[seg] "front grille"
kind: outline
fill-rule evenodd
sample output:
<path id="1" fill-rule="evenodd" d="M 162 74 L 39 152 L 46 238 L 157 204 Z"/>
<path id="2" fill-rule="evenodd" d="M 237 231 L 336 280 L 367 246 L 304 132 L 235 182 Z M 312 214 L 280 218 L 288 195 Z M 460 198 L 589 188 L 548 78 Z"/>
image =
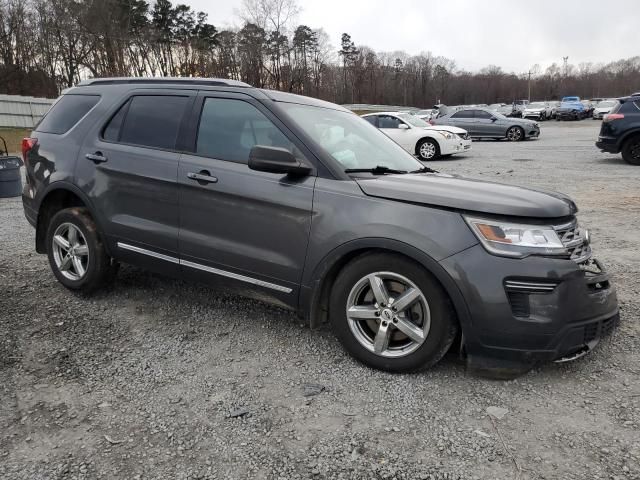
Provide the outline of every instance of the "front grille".
<path id="1" fill-rule="evenodd" d="M 555 227 L 556 232 L 564 245 L 567 249 L 570 259 L 575 261 L 577 263 L 582 263 L 588 261 L 592 254 L 591 248 L 589 244 L 585 243 L 584 238 L 584 233 L 576 221 L 570 222 L 572 223 Z"/>
<path id="2" fill-rule="evenodd" d="M 466 133 L 462 135 L 460 135 L 462 139 L 467 140 L 471 137 L 468 135 L 470 134 Z"/>

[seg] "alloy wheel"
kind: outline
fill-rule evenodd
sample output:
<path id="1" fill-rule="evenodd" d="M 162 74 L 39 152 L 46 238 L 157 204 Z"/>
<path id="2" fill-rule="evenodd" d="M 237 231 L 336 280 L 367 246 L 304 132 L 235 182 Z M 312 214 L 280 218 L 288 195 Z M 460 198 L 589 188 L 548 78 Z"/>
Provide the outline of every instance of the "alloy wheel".
<path id="1" fill-rule="evenodd" d="M 71 223 L 66 222 L 59 225 L 54 234 L 52 245 L 54 262 L 56 266 L 62 275 L 66 278 L 73 281 L 77 281 L 83 278 L 87 271 L 89 260 L 89 249 L 85 238 L 80 229 Z"/>
<path id="2" fill-rule="evenodd" d="M 421 158 L 426 159 L 432 159 L 436 154 L 436 148 L 434 144 L 430 142 L 425 142 L 421 145 L 420 146 L 419 151 Z"/>
<path id="3" fill-rule="evenodd" d="M 522 135 L 522 131 L 517 127 L 512 127 L 508 130 L 507 134 L 507 138 L 511 141 L 518 141 L 521 139 Z"/>
<path id="4" fill-rule="evenodd" d="M 640 161 L 640 141 L 636 141 L 630 145 L 630 153 L 632 158 L 637 161 Z"/>
<path id="5" fill-rule="evenodd" d="M 431 325 L 431 317 L 428 302 L 419 287 L 406 277 L 392 272 L 376 272 L 363 277 L 353 286 L 347 299 L 346 312 L 349 328 L 356 339 L 362 346 L 376 355 L 392 358 L 404 357 L 414 352 L 426 341 Z"/>

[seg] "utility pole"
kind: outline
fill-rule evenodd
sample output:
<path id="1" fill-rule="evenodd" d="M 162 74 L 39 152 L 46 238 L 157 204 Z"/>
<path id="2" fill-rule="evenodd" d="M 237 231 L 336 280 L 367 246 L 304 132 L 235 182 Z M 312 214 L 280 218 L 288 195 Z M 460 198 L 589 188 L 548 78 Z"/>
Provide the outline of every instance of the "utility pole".
<path id="1" fill-rule="evenodd" d="M 567 77 L 568 73 L 568 56 L 564 56 L 563 59 L 563 73 L 565 78 Z"/>
<path id="2" fill-rule="evenodd" d="M 530 69 L 527 73 L 528 75 L 528 98 L 529 104 L 531 101 L 531 79 L 532 73 Z"/>

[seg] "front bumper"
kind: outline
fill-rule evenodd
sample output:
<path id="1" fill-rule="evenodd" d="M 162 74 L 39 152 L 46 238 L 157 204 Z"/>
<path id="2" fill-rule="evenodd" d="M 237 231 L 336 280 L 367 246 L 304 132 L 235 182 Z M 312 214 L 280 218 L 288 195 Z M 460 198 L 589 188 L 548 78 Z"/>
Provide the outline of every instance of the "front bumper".
<path id="1" fill-rule="evenodd" d="M 471 150 L 472 143 L 471 139 L 461 139 L 457 140 L 451 140 L 444 142 L 441 146 L 441 155 L 448 155 L 462 153 L 467 152 Z"/>
<path id="2" fill-rule="evenodd" d="M 535 138 L 539 137 L 540 133 L 540 129 L 541 128 L 532 126 L 530 127 L 526 127 L 525 130 L 525 138 Z"/>
<path id="3" fill-rule="evenodd" d="M 579 119 L 583 117 L 584 116 L 584 112 L 583 112 L 571 110 L 569 111 L 557 111 L 556 116 L 557 119 Z"/>
<path id="4" fill-rule="evenodd" d="M 511 378 L 525 372 L 539 364 L 565 358 L 593 348 L 599 339 L 617 325 L 618 309 L 616 293 L 605 272 L 588 273 L 571 260 L 536 257 L 513 259 L 490 255 L 480 244 L 442 261 L 442 265 L 456 282 L 465 300 L 470 317 L 466 325 L 462 325 L 467 361 L 471 369 L 494 377 Z M 508 285 L 515 283 L 552 285 L 549 291 L 539 292 L 521 290 L 511 291 Z"/>

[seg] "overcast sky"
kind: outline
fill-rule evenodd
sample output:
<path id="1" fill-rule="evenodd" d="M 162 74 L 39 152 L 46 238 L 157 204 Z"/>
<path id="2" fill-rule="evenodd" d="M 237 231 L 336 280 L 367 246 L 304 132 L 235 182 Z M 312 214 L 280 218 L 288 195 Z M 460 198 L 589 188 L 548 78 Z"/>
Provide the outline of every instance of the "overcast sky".
<path id="1" fill-rule="evenodd" d="M 454 59 L 459 68 L 474 70 L 493 64 L 517 73 L 526 72 L 533 64 L 540 64 L 543 69 L 554 62 L 561 64 L 563 56 L 569 56 L 569 62 L 576 65 L 582 62 L 603 62 L 640 55 L 640 0 L 407 0 L 297 0 L 302 9 L 297 22 L 315 28 L 323 27 L 330 36 L 332 44 L 337 47 L 343 32 L 349 33 L 357 45 L 366 45 L 377 51 L 405 50 L 409 55 L 427 51 Z M 178 0 L 210 15 L 208 20 L 218 28 L 239 25 L 239 21 L 234 12 L 241 4 L 241 0 Z"/>

